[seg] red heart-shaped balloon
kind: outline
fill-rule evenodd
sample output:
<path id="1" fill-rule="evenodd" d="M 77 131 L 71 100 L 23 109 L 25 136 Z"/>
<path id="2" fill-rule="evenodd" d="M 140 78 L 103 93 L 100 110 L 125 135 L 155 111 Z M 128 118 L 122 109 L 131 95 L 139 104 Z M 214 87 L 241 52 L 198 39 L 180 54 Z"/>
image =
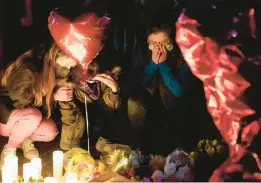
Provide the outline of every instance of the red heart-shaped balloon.
<path id="1" fill-rule="evenodd" d="M 61 15 L 55 10 L 51 12 L 51 13 L 48 19 L 48 26 L 51 34 L 53 38 L 61 50 L 63 50 L 67 55 L 76 60 L 84 67 L 90 63 L 99 53 L 103 47 L 103 41 L 105 37 L 105 31 L 111 19 L 105 16 L 99 17 L 94 13 L 84 13 L 79 17 L 73 20 L 70 20 Z"/>

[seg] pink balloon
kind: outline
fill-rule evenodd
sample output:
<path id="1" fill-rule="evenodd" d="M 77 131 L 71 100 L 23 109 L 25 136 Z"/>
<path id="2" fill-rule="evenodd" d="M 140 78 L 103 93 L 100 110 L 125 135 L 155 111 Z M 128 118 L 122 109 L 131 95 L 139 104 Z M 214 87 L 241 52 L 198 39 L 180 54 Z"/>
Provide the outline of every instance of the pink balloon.
<path id="1" fill-rule="evenodd" d="M 53 38 L 57 44 L 60 48 L 62 50 L 69 56 L 77 61 L 85 68 L 99 53 L 103 48 L 103 41 L 105 37 L 105 31 L 111 19 L 105 16 L 99 17 L 94 13 L 85 13 L 73 20 L 70 20 L 61 15 L 55 10 L 51 12 L 51 13 L 48 19 L 48 26 L 51 34 Z"/>

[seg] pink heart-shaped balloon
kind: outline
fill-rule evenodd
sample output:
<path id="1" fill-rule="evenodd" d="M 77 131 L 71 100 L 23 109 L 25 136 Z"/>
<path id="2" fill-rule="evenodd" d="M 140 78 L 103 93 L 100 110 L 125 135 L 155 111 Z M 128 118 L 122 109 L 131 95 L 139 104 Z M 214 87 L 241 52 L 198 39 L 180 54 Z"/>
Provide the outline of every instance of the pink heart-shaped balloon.
<path id="1" fill-rule="evenodd" d="M 70 20 L 61 15 L 57 11 L 53 10 L 48 19 L 48 26 L 51 34 L 53 38 L 61 50 L 63 50 L 66 54 L 80 63 L 84 67 L 90 63 L 99 53 L 103 47 L 103 41 L 105 37 L 105 31 L 111 19 L 105 16 L 99 17 L 94 13 L 84 13 L 79 17 L 73 20 Z"/>

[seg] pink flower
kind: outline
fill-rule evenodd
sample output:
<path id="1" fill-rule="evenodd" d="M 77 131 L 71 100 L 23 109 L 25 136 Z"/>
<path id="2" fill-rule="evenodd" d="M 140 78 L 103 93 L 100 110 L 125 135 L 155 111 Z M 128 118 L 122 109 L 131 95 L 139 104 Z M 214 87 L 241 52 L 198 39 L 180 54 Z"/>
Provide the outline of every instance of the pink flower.
<path id="1" fill-rule="evenodd" d="M 153 174 L 151 178 L 152 178 L 154 182 L 162 182 L 162 181 L 164 177 L 163 176 L 163 172 L 162 172 L 158 170 L 156 170 Z"/>

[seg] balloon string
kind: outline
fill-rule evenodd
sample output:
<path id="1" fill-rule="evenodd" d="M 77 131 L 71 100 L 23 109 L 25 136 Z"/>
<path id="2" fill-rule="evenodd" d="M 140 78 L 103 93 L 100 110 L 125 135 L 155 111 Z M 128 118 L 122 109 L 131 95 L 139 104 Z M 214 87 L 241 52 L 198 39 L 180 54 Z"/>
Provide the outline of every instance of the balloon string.
<path id="1" fill-rule="evenodd" d="M 86 118 L 86 123 L 87 135 L 87 139 L 88 151 L 90 154 L 90 145 L 89 130 L 89 123 L 88 116 L 87 101 L 87 97 L 85 93 L 85 112 L 86 116 L 85 114 Z M 85 85 L 85 90 L 87 87 L 86 86 L 86 82 Z"/>

